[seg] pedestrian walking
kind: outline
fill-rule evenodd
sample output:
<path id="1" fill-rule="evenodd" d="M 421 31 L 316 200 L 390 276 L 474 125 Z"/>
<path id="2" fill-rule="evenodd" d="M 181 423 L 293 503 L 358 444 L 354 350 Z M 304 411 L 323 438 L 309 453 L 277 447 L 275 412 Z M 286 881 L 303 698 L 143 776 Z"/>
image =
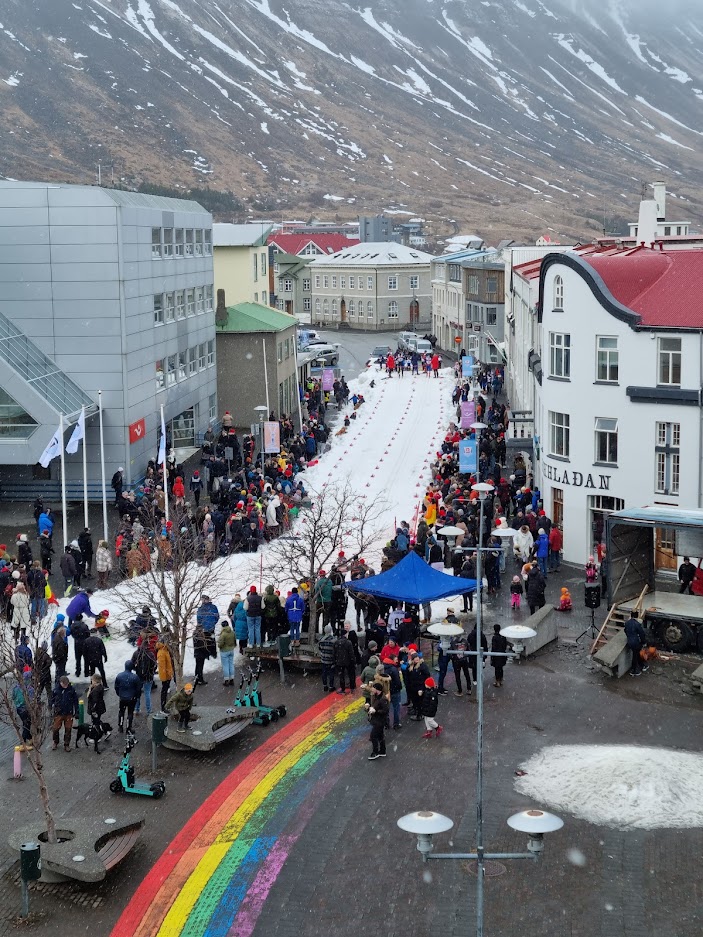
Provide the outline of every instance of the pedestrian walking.
<path id="1" fill-rule="evenodd" d="M 646 635 L 643 627 L 640 621 L 633 615 L 625 622 L 624 629 L 628 646 L 632 653 L 632 662 L 630 672 L 631 676 L 640 676 L 643 670 L 648 668 L 647 664 L 643 669 L 640 653 L 646 642 Z"/>
<path id="2" fill-rule="evenodd" d="M 353 645 L 345 632 L 337 640 L 334 647 L 335 663 L 336 668 L 339 675 L 340 687 L 336 692 L 342 695 L 346 693 L 346 682 L 349 681 L 349 692 L 353 693 L 356 686 L 356 662 Z"/>
<path id="3" fill-rule="evenodd" d="M 234 653 L 236 645 L 236 639 L 235 634 L 228 620 L 226 619 L 222 621 L 220 634 L 217 642 L 220 653 L 220 657 L 222 664 L 224 686 L 233 686 L 235 674 L 234 671 Z"/>
<path id="4" fill-rule="evenodd" d="M 439 696 L 433 677 L 428 677 L 424 682 L 424 686 L 419 692 L 421 699 L 421 710 L 425 725 L 425 731 L 421 738 L 431 738 L 434 730 L 435 737 L 439 737 L 443 730 L 443 728 L 435 719 L 438 709 L 438 702 Z"/>
<path id="5" fill-rule="evenodd" d="M 125 661 L 124 670 L 117 675 L 114 686 L 119 701 L 118 718 L 118 728 L 120 733 L 124 732 L 124 726 L 125 714 L 127 717 L 127 733 L 133 733 L 133 720 L 135 708 L 141 692 L 141 681 L 134 671 L 134 662 L 130 659 Z"/>
<path id="6" fill-rule="evenodd" d="M 161 682 L 160 701 L 161 711 L 165 712 L 170 684 L 174 677 L 173 659 L 168 645 L 162 641 L 158 641 L 155 648 L 156 654 L 158 675 Z"/>
<path id="7" fill-rule="evenodd" d="M 506 653 L 508 648 L 508 642 L 506 638 L 500 634 L 500 624 L 494 624 L 494 632 L 491 642 L 491 649 L 492 653 L 491 660 L 491 665 L 494 670 L 494 687 L 501 687 L 503 682 L 503 674 L 504 668 L 507 658 L 495 655 Z"/>
<path id="8" fill-rule="evenodd" d="M 60 679 L 52 694 L 52 707 L 53 723 L 52 727 L 53 739 L 52 750 L 57 750 L 60 739 L 60 729 L 64 728 L 64 751 L 70 751 L 73 720 L 79 716 L 79 704 L 78 697 L 67 675 L 63 674 Z"/>
<path id="9" fill-rule="evenodd" d="M 372 746 L 372 752 L 367 760 L 375 760 L 381 757 L 386 757 L 385 728 L 389 712 L 389 704 L 383 694 L 383 685 L 379 682 L 374 682 L 371 686 L 371 699 L 365 706 L 371 727 L 370 738 Z"/>
<path id="10" fill-rule="evenodd" d="M 335 688 L 335 646 L 336 642 L 331 624 L 324 625 L 324 632 L 318 643 L 321 664 L 323 692 L 332 692 Z"/>

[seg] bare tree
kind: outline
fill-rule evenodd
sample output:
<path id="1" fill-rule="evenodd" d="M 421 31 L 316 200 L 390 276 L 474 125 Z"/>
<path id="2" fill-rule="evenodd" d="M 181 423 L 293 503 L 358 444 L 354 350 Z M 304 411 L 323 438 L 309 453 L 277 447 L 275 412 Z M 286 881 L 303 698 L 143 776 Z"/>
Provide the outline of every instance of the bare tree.
<path id="1" fill-rule="evenodd" d="M 145 556 L 139 571 L 118 592 L 118 600 L 122 606 L 123 614 L 133 618 L 140 614 L 144 606 L 148 606 L 160 622 L 163 638 L 171 650 L 176 678 L 180 684 L 183 674 L 186 644 L 192 636 L 196 622 L 196 613 L 204 594 L 215 594 L 218 581 L 218 562 L 205 562 L 201 535 L 192 532 L 190 526 L 185 534 L 180 532 L 178 516 L 174 520 L 175 534 L 170 538 L 162 537 L 161 523 L 155 523 L 153 528 L 155 548 L 150 557 Z M 217 556 L 217 542 L 211 542 L 212 556 Z"/>
<path id="2" fill-rule="evenodd" d="M 43 757 L 43 747 L 51 734 L 51 659 L 41 647 L 42 640 L 50 634 L 54 615 L 48 614 L 33 622 L 27 632 L 27 646 L 31 651 L 32 666 L 29 667 L 29 656 L 14 638 L 12 629 L 7 625 L 0 638 L 0 721 L 11 728 L 26 753 L 29 764 L 37 780 L 39 795 L 45 819 L 48 843 L 57 842 L 55 822 L 46 781 Z"/>
<path id="3" fill-rule="evenodd" d="M 266 570 L 279 582 L 289 580 L 297 582 L 307 579 L 314 583 L 317 572 L 335 561 L 339 552 L 343 550 L 348 558 L 364 553 L 382 539 L 385 529 L 382 516 L 387 504 L 383 499 L 368 499 L 356 491 L 347 477 L 342 483 L 324 485 L 318 491 L 310 490 L 311 506 L 304 511 L 289 533 L 272 541 L 267 549 Z"/>

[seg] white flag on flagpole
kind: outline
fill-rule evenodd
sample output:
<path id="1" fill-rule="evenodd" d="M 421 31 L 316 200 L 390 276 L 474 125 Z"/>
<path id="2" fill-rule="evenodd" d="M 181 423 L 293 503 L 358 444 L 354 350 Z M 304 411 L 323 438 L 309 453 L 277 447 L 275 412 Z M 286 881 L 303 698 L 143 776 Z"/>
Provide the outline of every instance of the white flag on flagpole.
<path id="1" fill-rule="evenodd" d="M 47 468 L 53 459 L 60 455 L 62 450 L 63 434 L 61 424 L 46 447 L 39 460 L 42 467 Z"/>
<path id="2" fill-rule="evenodd" d="M 66 452 L 70 454 L 77 453 L 79 442 L 85 438 L 85 409 L 82 407 L 80 416 L 69 440 L 66 446 Z"/>
<path id="3" fill-rule="evenodd" d="M 157 463 L 161 465 L 165 462 L 166 456 L 166 431 L 164 419 L 163 406 L 161 409 L 161 434 L 158 453 Z"/>

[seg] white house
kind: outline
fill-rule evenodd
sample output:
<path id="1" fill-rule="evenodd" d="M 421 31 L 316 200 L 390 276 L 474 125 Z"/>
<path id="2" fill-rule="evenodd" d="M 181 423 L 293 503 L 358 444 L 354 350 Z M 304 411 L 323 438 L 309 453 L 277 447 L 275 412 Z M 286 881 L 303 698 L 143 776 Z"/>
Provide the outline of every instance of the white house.
<path id="1" fill-rule="evenodd" d="M 581 564 L 600 540 L 606 513 L 620 508 L 653 504 L 691 509 L 703 508 L 701 397 L 703 374 L 703 250 L 666 251 L 661 248 L 603 249 L 587 253 L 547 254 L 541 265 L 538 314 L 541 334 L 541 352 L 532 370 L 541 371 L 535 393 L 535 481 L 542 493 L 545 510 L 564 528 L 564 557 Z M 669 550 L 665 531 L 660 531 L 659 546 L 662 552 Z"/>

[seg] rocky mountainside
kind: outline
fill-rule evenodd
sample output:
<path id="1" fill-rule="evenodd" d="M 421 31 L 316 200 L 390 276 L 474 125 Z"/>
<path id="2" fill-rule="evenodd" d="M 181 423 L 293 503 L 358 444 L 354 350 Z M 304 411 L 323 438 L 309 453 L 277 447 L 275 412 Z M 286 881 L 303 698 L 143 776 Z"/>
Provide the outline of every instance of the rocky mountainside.
<path id="1" fill-rule="evenodd" d="M 251 214 L 287 217 L 394 210 L 431 218 L 437 236 L 456 224 L 491 239 L 511 235 L 589 235 L 635 216 L 641 182 L 663 176 L 674 196 L 670 216 L 703 223 L 702 171 L 703 99 L 703 3 L 640 4 L 630 0 L 570 3 L 566 0 L 313 0 L 13 0 L 0 0 L 0 99 L 3 115 L 0 173 L 8 177 L 94 182 L 99 161 L 106 179 L 180 186 L 232 190 Z"/>

